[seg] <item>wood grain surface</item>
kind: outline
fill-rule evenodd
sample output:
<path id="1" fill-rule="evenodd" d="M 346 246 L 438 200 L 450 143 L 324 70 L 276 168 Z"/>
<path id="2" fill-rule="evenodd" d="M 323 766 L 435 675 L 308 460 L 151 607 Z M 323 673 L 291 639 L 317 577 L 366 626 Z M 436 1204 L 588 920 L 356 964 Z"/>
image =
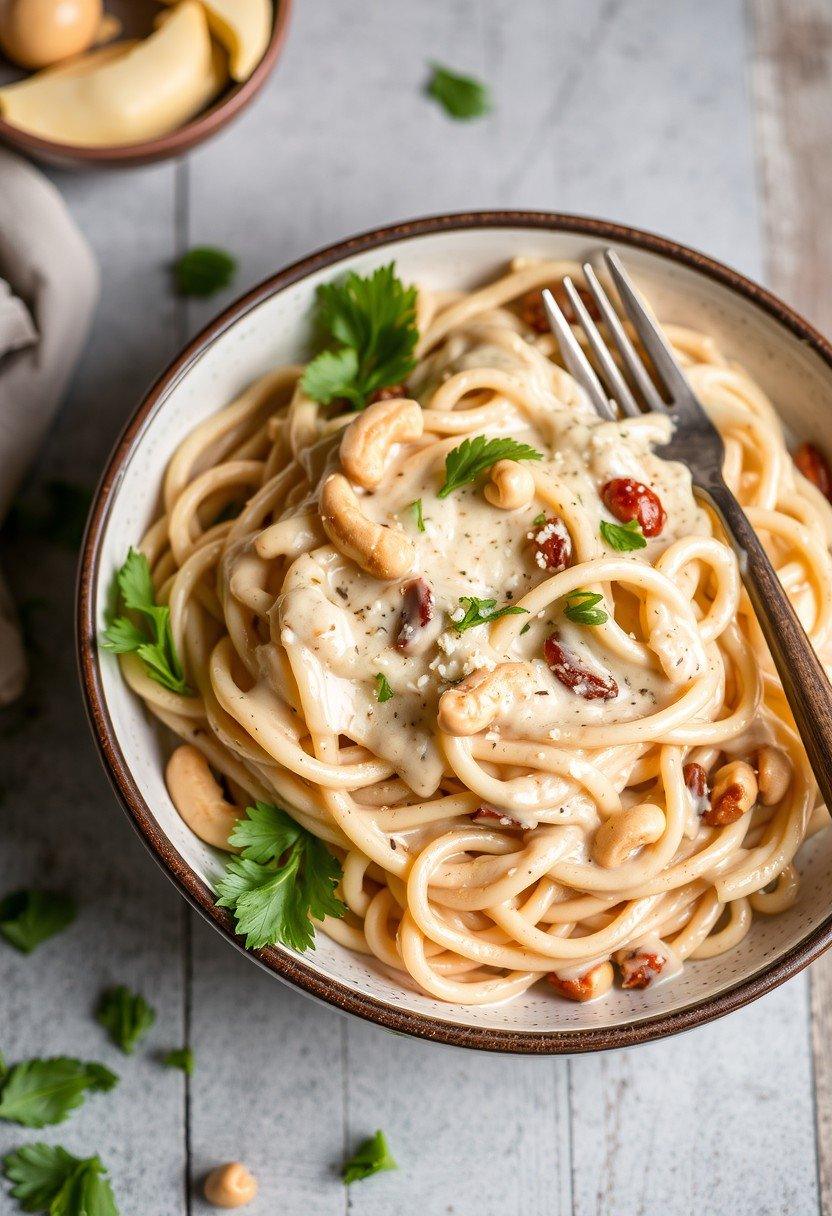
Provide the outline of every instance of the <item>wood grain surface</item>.
<path id="1" fill-rule="evenodd" d="M 34 1133 L 0 1123 L 0 1152 L 37 1137 L 103 1156 L 125 1216 L 187 1216 L 208 1213 L 197 1182 L 217 1161 L 242 1158 L 262 1183 L 250 1216 L 445 1216 L 799 1216 L 832 1211 L 829 1154 L 832 1074 L 822 1048 L 830 1042 L 830 968 L 812 969 L 821 1153 L 817 1155 L 809 991 L 802 976 L 741 1013 L 677 1039 L 613 1055 L 568 1061 L 492 1058 L 405 1040 L 319 1007 L 257 970 L 186 910 L 128 827 L 97 764 L 80 706 L 71 640 L 74 555 L 46 544 L 7 546 L 3 556 L 19 600 L 29 603 L 38 647 L 28 701 L 1 719 L 0 891 L 37 881 L 74 890 L 82 909 L 76 925 L 28 959 L 0 948 L 0 1049 L 9 1060 L 57 1051 L 104 1060 L 123 1076 L 118 1090 L 91 1101 L 64 1126 Z M 831 323 L 821 267 L 831 238 L 822 201 L 829 197 L 829 7 L 819 0 L 453 0 L 300 1 L 281 66 L 241 121 L 179 163 L 108 175 L 54 176 L 101 260 L 104 293 L 91 343 L 28 492 L 57 476 L 91 485 L 128 411 L 180 342 L 237 293 L 291 259 L 358 229 L 433 211 L 509 205 L 584 211 L 656 229 L 724 259 Z M 123 981 L 143 990 L 160 1015 L 146 1048 L 127 1060 L 108 1045 L 90 1013 L 101 987 Z M 208 303 L 184 306 L 172 298 L 167 265 L 192 243 L 215 243 L 235 252 L 241 267 L 232 289 Z M 492 87 L 495 112 L 481 123 L 453 124 L 420 93 L 430 58 L 481 75 Z M 384 1127 L 401 1169 L 344 1190 L 335 1171 L 343 1156 L 376 1127 Z M 188 1040 L 198 1061 L 192 1080 L 158 1066 L 157 1053 Z M 17 1210 L 3 1192 L 0 1214 Z"/>

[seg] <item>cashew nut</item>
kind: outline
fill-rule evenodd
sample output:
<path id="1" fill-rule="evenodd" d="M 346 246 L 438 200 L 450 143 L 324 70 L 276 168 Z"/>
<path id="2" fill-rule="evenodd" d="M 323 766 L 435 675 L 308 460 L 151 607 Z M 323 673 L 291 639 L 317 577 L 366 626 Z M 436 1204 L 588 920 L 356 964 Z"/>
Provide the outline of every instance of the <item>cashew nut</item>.
<path id="1" fill-rule="evenodd" d="M 664 812 L 657 805 L 646 803 L 634 806 L 611 816 L 596 831 L 592 846 L 592 855 L 597 864 L 605 868 L 615 868 L 623 864 L 635 850 L 659 840 L 665 831 L 666 821 Z"/>
<path id="2" fill-rule="evenodd" d="M 497 507 L 507 510 L 512 510 L 528 506 L 534 498 L 535 486 L 533 475 L 525 466 L 515 461 L 504 459 L 496 462 L 490 470 L 489 479 L 484 488 L 484 493 L 488 502 Z"/>
<path id="3" fill-rule="evenodd" d="M 516 698 L 530 693 L 534 687 L 529 665 L 524 663 L 502 663 L 491 669 L 480 669 L 473 672 L 453 688 L 447 689 L 439 699 L 438 720 L 440 728 L 447 733 L 456 736 L 469 736 L 487 728 L 502 711 Z"/>
<path id="4" fill-rule="evenodd" d="M 733 761 L 721 767 L 716 773 L 711 796 L 711 806 L 702 816 L 702 821 L 711 826 L 723 826 L 735 822 L 753 807 L 756 802 L 758 794 L 758 783 L 753 769 L 745 761 Z"/>
<path id="5" fill-rule="evenodd" d="M 214 1206 L 225 1208 L 237 1208 L 250 1203 L 258 1193 L 258 1183 L 246 1166 L 239 1162 L 231 1162 L 215 1168 L 207 1175 L 203 1189 L 206 1200 Z"/>
<path id="6" fill-rule="evenodd" d="M 384 581 L 402 577 L 410 571 L 415 559 L 415 548 L 411 539 L 402 532 L 377 523 L 366 517 L 361 510 L 359 500 L 347 479 L 341 474 L 336 473 L 329 476 L 322 487 L 320 499 L 321 520 L 325 531 L 332 543 L 346 556 L 350 558 L 369 574 Z"/>
<path id="7" fill-rule="evenodd" d="M 423 413 L 418 402 L 403 397 L 376 401 L 367 407 L 345 430 L 340 444 L 340 459 L 345 472 L 351 481 L 367 489 L 373 489 L 382 481 L 392 446 L 397 443 L 411 443 L 419 439 L 423 432 Z"/>
<path id="8" fill-rule="evenodd" d="M 554 971 L 547 978 L 550 984 L 563 996 L 582 1003 L 594 1000 L 606 994 L 612 986 L 614 979 L 614 970 L 611 962 L 605 962 L 596 965 L 582 975 L 575 978 L 564 978 Z"/>
<path id="9" fill-rule="evenodd" d="M 207 760 L 199 750 L 186 743 L 175 750 L 168 761 L 166 769 L 166 783 L 170 796 L 183 820 L 200 839 L 217 848 L 229 850 L 228 838 L 242 812 L 225 799 L 221 788 L 211 773 Z"/>
<path id="10" fill-rule="evenodd" d="M 791 780 L 792 772 L 791 764 L 785 752 L 773 746 L 765 745 L 757 752 L 757 779 L 761 803 L 767 806 L 775 805 L 785 797 Z"/>

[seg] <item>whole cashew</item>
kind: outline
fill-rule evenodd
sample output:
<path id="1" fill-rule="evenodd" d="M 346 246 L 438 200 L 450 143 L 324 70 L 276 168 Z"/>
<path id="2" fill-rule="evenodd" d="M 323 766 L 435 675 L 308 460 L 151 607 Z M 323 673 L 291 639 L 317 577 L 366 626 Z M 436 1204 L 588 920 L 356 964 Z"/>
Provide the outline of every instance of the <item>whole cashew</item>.
<path id="1" fill-rule="evenodd" d="M 374 522 L 365 516 L 361 510 L 360 503 L 350 484 L 342 474 L 335 473 L 329 476 L 322 487 L 320 499 L 321 522 L 329 539 L 344 555 L 352 559 L 366 572 L 381 580 L 391 580 L 402 577 L 410 571 L 415 559 L 415 548 L 411 539 L 402 532 Z"/>
<path id="2" fill-rule="evenodd" d="M 232 1162 L 212 1169 L 206 1178 L 203 1189 L 205 1197 L 212 1205 L 224 1208 L 235 1208 L 243 1206 L 252 1201 L 258 1192 L 258 1183 L 246 1166 L 239 1162 Z"/>
<path id="3" fill-rule="evenodd" d="M 423 432 L 423 413 L 418 402 L 403 397 L 377 401 L 366 408 L 345 430 L 340 444 L 340 459 L 345 472 L 350 481 L 366 489 L 373 489 L 382 481 L 392 446 L 397 443 L 410 443 L 419 439 Z"/>
<path id="4" fill-rule="evenodd" d="M 207 760 L 199 750 L 190 744 L 180 745 L 172 754 L 166 766 L 166 783 L 170 796 L 183 820 L 201 840 L 220 849 L 229 850 L 228 838 L 242 812 L 225 799 L 221 788 L 211 773 Z"/>
<path id="5" fill-rule="evenodd" d="M 660 839 L 665 830 L 666 822 L 664 812 L 656 805 L 647 803 L 634 806 L 609 817 L 596 831 L 592 846 L 592 855 L 597 864 L 605 868 L 615 868 L 624 863 L 635 850 Z"/>
<path id="6" fill-rule="evenodd" d="M 596 999 L 606 994 L 612 986 L 614 979 L 614 970 L 610 962 L 602 962 L 575 978 L 562 978 L 556 971 L 547 976 L 548 982 L 563 996 L 582 1003 Z"/>
<path id="7" fill-rule="evenodd" d="M 732 761 L 722 766 L 715 774 L 711 797 L 711 805 L 702 816 L 703 822 L 710 826 L 720 827 L 737 821 L 755 805 L 758 795 L 758 783 L 753 769 L 745 761 Z"/>
<path id="8" fill-rule="evenodd" d="M 529 665 L 524 663 L 502 663 L 492 669 L 480 669 L 470 674 L 456 686 L 445 691 L 440 698 L 438 710 L 438 722 L 441 729 L 454 736 L 469 736 L 487 728 L 502 711 L 506 709 L 514 699 L 532 691 L 534 686 Z"/>
<path id="9" fill-rule="evenodd" d="M 484 488 L 484 494 L 488 502 L 497 507 L 507 510 L 512 510 L 528 506 L 533 499 L 535 491 L 534 479 L 530 471 L 518 462 L 505 459 L 496 462 L 490 470 L 489 479 Z"/>
<path id="10" fill-rule="evenodd" d="M 773 746 L 765 745 L 760 748 L 757 754 L 758 781 L 760 800 L 766 806 L 775 805 L 784 798 L 790 784 L 792 773 L 791 764 L 785 752 Z"/>

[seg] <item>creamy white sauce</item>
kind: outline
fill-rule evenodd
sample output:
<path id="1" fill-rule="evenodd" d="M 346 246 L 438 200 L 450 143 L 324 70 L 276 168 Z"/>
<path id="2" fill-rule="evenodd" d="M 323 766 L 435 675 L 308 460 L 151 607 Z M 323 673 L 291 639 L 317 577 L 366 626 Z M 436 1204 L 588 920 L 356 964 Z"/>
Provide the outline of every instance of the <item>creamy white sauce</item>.
<path id="1" fill-rule="evenodd" d="M 483 495 L 482 478 L 440 500 L 444 459 L 426 460 L 424 450 L 411 448 L 396 455 L 381 486 L 360 498 L 363 512 L 376 521 L 402 529 L 414 544 L 417 556 L 411 577 L 421 575 L 429 582 L 445 625 L 422 655 L 403 656 L 394 649 L 402 610 L 401 583 L 382 583 L 330 549 L 302 559 L 302 575 L 277 604 L 282 642 L 292 663 L 302 665 L 316 688 L 315 706 L 305 707 L 311 728 L 348 735 L 390 761 L 420 797 L 434 793 L 441 780 L 443 764 L 435 738 L 438 699 L 444 690 L 471 672 L 509 659 L 530 661 L 534 670 L 534 692 L 513 704 L 511 713 L 495 723 L 493 736 L 550 742 L 587 724 L 626 721 L 660 709 L 678 695 L 678 682 L 695 676 L 700 645 L 682 634 L 679 621 L 665 622 L 648 641 L 656 650 L 664 671 L 651 671 L 614 657 L 594 641 L 592 628 L 568 622 L 559 604 L 529 621 L 507 655 L 492 648 L 487 624 L 457 635 L 453 627 L 463 596 L 494 599 L 499 607 L 515 603 L 552 573 L 540 567 L 528 537 L 544 507 L 540 501 L 515 512 L 490 506 Z M 591 412 L 567 408 L 548 390 L 548 402 L 532 422 L 507 402 L 497 432 L 530 444 L 545 455 L 535 466 L 557 486 L 569 509 L 582 516 L 594 538 L 603 519 L 611 519 L 599 496 L 599 487 L 613 477 L 632 477 L 655 489 L 668 516 L 662 532 L 642 549 L 621 556 L 651 564 L 674 539 L 708 532 L 708 523 L 693 497 L 688 470 L 654 456 L 652 446 L 668 437 L 670 424 L 664 415 L 604 423 Z M 615 700 L 586 700 L 557 681 L 542 657 L 543 641 L 556 628 L 563 644 L 591 668 L 610 672 L 620 688 Z M 465 354 L 465 366 L 506 365 L 505 353 L 487 347 Z M 376 697 L 376 676 L 384 675 L 396 695 L 382 704 Z M 419 533 L 411 503 L 420 498 L 426 531 Z M 598 555 L 617 556 L 598 539 Z M 669 680 L 679 658 L 685 665 Z"/>

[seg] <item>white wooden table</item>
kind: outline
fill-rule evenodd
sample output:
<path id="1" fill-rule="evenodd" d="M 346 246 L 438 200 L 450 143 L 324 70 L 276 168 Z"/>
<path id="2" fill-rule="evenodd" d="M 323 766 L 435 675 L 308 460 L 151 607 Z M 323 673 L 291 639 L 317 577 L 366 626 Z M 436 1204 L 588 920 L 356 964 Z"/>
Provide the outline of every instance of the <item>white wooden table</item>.
<path id="1" fill-rule="evenodd" d="M 5 554 L 19 599 L 46 598 L 36 617 L 39 649 L 26 709 L 0 721 L 4 799 L 0 813 L 0 891 L 34 882 L 74 890 L 82 910 L 75 926 L 27 959 L 0 945 L 0 1050 L 10 1059 L 57 1052 L 104 1060 L 123 1076 L 113 1095 L 92 1099 L 63 1126 L 34 1134 L 0 1123 L 0 1151 L 39 1137 L 106 1161 L 124 1216 L 176 1216 L 207 1212 L 197 1181 L 217 1161 L 239 1158 L 260 1178 L 261 1195 L 247 1213 L 298 1216 L 510 1216 L 799 1216 L 832 1212 L 828 963 L 726 1020 L 677 1039 L 621 1053 L 567 1061 L 480 1056 L 399 1038 L 316 1005 L 256 970 L 186 908 L 128 827 L 95 757 L 80 704 L 72 642 L 73 556 L 44 544 L 33 556 L 11 549 Z M 102 261 L 103 297 L 90 347 L 36 475 L 93 483 L 117 431 L 143 389 L 180 345 L 225 300 L 299 255 L 355 231 L 414 215 L 455 209 L 523 206 L 599 214 L 659 230 L 723 258 L 832 323 L 818 267 L 832 268 L 828 151 L 832 129 L 832 20 L 828 0 L 445 0 L 298 0 L 284 58 L 256 106 L 215 141 L 179 163 L 101 176 L 55 176 Z M 178 252 L 207 241 L 236 253 L 241 270 L 229 296 L 202 307 L 175 302 L 165 267 Z M 148 1048 L 127 1060 L 110 1047 L 90 1014 L 101 987 L 119 981 L 139 988 L 159 1014 Z M 493 88 L 496 110 L 486 121 L 453 125 L 419 93 L 429 58 L 480 74 Z M 379 1126 L 385 1128 L 401 1169 L 344 1190 L 334 1169 L 348 1149 Z M 193 1080 L 159 1066 L 158 1052 L 190 1042 L 198 1062 Z M 18 1210 L 3 1192 L 0 1213 Z"/>

